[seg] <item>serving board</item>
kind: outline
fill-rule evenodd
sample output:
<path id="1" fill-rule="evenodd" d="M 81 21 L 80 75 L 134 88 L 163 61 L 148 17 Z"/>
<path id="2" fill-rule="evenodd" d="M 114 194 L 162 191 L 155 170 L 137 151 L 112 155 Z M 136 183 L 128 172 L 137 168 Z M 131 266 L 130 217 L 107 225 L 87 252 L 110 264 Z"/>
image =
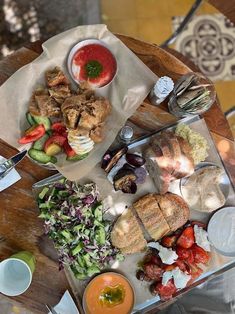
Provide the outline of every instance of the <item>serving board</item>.
<path id="1" fill-rule="evenodd" d="M 79 181 L 81 184 L 92 181 L 96 183 L 100 193 L 100 197 L 103 201 L 106 212 L 107 218 L 113 221 L 125 210 L 126 206 L 129 206 L 140 197 L 148 193 L 155 193 L 156 189 L 152 180 L 148 174 L 145 184 L 138 185 L 137 194 L 125 194 L 120 191 L 115 192 L 111 183 L 108 181 L 106 173 L 100 167 L 99 163 L 88 176 Z M 154 297 L 149 291 L 149 283 L 137 280 L 136 273 L 138 262 L 141 261 L 145 254 L 143 253 L 128 255 L 123 262 L 114 262 L 111 268 L 127 277 L 134 287 L 136 300 L 133 313 L 140 311 L 144 313 L 148 311 L 150 307 L 156 308 L 162 304 L 158 296 Z M 206 162 L 211 162 L 223 169 L 225 168 L 219 156 L 205 121 L 198 116 L 183 119 L 177 122 L 188 124 L 190 128 L 196 131 L 206 138 L 209 148 Z M 195 281 L 193 285 L 178 292 L 177 296 L 188 290 L 213 277 L 217 272 L 221 272 L 234 266 L 235 264 L 235 257 L 232 258 L 223 256 L 212 248 L 212 255 L 210 263 L 203 274 Z M 75 278 L 69 268 L 66 268 L 66 273 L 74 293 L 81 304 L 84 290 L 89 280 L 80 281 Z M 129 152 L 138 153 L 142 153 L 147 147 L 152 134 L 132 142 L 129 146 Z M 224 206 L 235 206 L 235 191 L 227 175 L 225 170 L 224 170 L 228 185 L 228 196 Z M 204 213 L 190 209 L 190 220 L 196 220 L 208 223 L 212 214 Z M 56 175 L 35 184 L 33 188 L 36 194 L 40 191 L 42 187 L 47 185 L 52 182 L 55 182 L 63 176 Z M 180 180 L 175 180 L 170 186 L 169 191 L 182 196 L 180 189 Z M 175 130 L 176 124 L 175 124 L 167 129 Z M 108 268 L 103 271 L 108 271 Z"/>

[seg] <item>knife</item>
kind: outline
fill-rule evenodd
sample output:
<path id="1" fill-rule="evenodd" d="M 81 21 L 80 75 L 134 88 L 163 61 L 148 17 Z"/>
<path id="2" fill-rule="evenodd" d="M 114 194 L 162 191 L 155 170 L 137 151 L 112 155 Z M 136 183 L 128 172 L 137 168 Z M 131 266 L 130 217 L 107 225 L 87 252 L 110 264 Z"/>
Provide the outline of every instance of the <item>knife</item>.
<path id="1" fill-rule="evenodd" d="M 9 159 L 0 163 L 0 179 L 4 178 L 20 161 L 24 158 L 27 152 L 27 150 L 24 150 Z"/>
<path id="2" fill-rule="evenodd" d="M 46 308 L 52 313 L 50 314 L 59 314 L 53 307 L 47 304 L 45 304 Z"/>

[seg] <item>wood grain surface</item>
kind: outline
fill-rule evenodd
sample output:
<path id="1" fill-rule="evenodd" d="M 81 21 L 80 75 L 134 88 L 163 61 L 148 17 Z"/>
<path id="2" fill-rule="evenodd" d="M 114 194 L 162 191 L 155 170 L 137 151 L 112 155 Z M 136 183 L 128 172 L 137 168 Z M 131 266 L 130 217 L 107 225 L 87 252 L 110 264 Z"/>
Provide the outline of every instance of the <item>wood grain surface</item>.
<path id="1" fill-rule="evenodd" d="M 208 2 L 211 4 L 227 17 L 229 18 L 231 22 L 235 23 L 235 0 L 209 0 Z"/>
<path id="2" fill-rule="evenodd" d="M 59 272 L 57 263 L 54 258 L 43 249 L 42 241 L 43 229 L 42 222 L 37 217 L 36 204 L 31 189 L 33 183 L 53 174 L 53 172 L 43 169 L 35 164 L 26 157 L 17 167 L 22 179 L 12 186 L 2 192 L 0 196 L 0 236 L 4 237 L 5 241 L 0 243 L 0 260 L 7 257 L 12 253 L 22 250 L 29 250 L 35 254 L 37 260 L 37 264 L 32 284 L 27 292 L 20 296 L 11 299 L 21 303 L 27 308 L 31 310 L 35 313 L 46 313 L 44 303 L 54 305 L 57 303 L 64 292 L 69 286 L 63 271 Z M 183 74 L 186 73 L 192 69 L 186 65 L 187 59 L 184 63 L 174 56 L 172 52 L 166 51 L 156 46 L 128 37 L 121 35 L 117 35 L 149 68 L 159 76 L 166 75 L 166 74 L 176 80 Z M 235 162 L 234 142 L 232 141 L 231 132 L 218 103 L 217 102 L 205 116 L 207 122 L 217 146 L 231 176 L 235 182 L 234 166 Z M 166 103 L 158 107 L 151 105 L 147 99 L 140 107 L 130 120 L 147 131 L 157 128 L 163 124 L 175 121 L 175 117 L 166 112 Z M 23 48 L 0 62 L 0 85 L 19 68 L 33 60 L 38 56 L 41 51 L 41 42 L 28 45 L 27 48 Z M 15 154 L 16 150 L 0 140 L 0 154 L 7 158 Z"/>

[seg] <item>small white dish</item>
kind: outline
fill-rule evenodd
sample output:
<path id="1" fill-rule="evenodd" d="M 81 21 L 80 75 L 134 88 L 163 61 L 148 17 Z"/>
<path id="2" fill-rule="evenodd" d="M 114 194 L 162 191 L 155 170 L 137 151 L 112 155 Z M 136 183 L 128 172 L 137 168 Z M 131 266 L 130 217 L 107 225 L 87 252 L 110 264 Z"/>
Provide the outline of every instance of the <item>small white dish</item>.
<path id="1" fill-rule="evenodd" d="M 235 207 L 224 207 L 216 212 L 212 217 L 209 222 L 207 230 L 208 234 L 208 238 L 211 243 L 218 252 L 223 255 L 233 257 L 235 256 Z"/>
<path id="2" fill-rule="evenodd" d="M 97 88 L 102 88 L 106 87 L 112 83 L 117 74 L 118 69 L 117 64 L 116 58 L 115 57 L 109 48 L 107 44 L 100 40 L 96 39 L 87 39 L 77 43 L 75 46 L 73 46 L 69 53 L 67 60 L 67 68 L 70 75 L 73 80 L 74 81 L 78 84 L 81 82 L 75 78 L 73 68 L 73 63 L 72 65 L 73 59 L 78 50 L 85 46 L 93 44 L 97 44 L 102 46 L 106 48 L 112 55 L 114 59 L 116 62 L 116 69 L 115 73 L 110 81 L 105 85 L 98 87 L 94 87 Z"/>

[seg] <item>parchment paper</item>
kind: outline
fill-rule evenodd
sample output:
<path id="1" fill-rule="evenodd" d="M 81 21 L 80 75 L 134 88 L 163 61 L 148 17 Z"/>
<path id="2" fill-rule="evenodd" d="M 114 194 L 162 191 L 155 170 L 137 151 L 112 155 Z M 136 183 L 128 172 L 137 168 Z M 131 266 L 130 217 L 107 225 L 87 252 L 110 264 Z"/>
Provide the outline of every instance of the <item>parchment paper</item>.
<path id="1" fill-rule="evenodd" d="M 76 43 L 82 40 L 90 38 L 95 38 L 105 42 L 116 58 L 117 62 L 118 72 L 113 82 L 108 86 L 97 90 L 97 94 L 102 95 L 108 98 L 112 105 L 112 112 L 107 120 L 105 130 L 106 138 L 102 143 L 94 145 L 95 147 L 86 159 L 78 162 L 69 162 L 62 158 L 56 165 L 57 170 L 61 172 L 65 177 L 71 180 L 79 179 L 88 173 L 97 163 L 114 140 L 118 132 L 125 122 L 136 110 L 145 98 L 156 81 L 158 77 L 134 55 L 118 38 L 108 31 L 106 25 L 92 25 L 88 26 L 80 26 L 62 33 L 50 39 L 43 44 L 43 52 L 39 57 L 29 64 L 21 68 L 0 87 L 0 135 L 3 140 L 18 149 L 22 149 L 16 141 L 22 136 L 23 131 L 27 128 L 27 124 L 25 114 L 28 110 L 28 103 L 33 90 L 40 85 L 45 85 L 44 76 L 46 70 L 56 66 L 60 66 L 68 77 L 67 66 L 67 57 L 70 50 Z"/>
<path id="2" fill-rule="evenodd" d="M 105 207 L 108 211 L 108 218 L 111 220 L 115 220 L 117 216 L 123 212 L 127 206 L 131 205 L 142 196 L 148 193 L 153 193 L 157 191 L 152 180 L 148 175 L 146 182 L 142 185 L 138 185 L 138 189 L 136 194 L 125 194 L 120 191 L 115 192 L 112 185 L 107 179 L 106 173 L 100 168 L 100 165 L 96 165 L 90 173 L 78 182 L 82 184 L 92 181 L 96 183 Z M 138 281 L 135 274 L 138 267 L 138 262 L 144 257 L 145 253 L 138 253 L 136 254 L 128 255 L 123 262 L 114 262 L 114 264 L 110 267 L 121 273 L 127 277 L 134 287 L 136 300 L 134 310 L 137 311 L 143 311 L 146 307 L 156 303 L 156 308 L 160 301 L 159 296 L 153 297 L 149 290 L 150 283 Z M 213 277 L 215 272 L 221 270 L 222 273 L 226 267 L 232 267 L 235 261 L 235 257 L 227 257 L 220 254 L 211 246 L 212 254 L 208 267 L 203 266 L 204 272 L 196 281 L 199 281 L 204 278 L 207 280 Z M 206 138 L 209 146 L 207 162 L 212 162 L 219 166 L 223 169 L 223 165 L 221 161 L 211 136 L 204 119 L 193 122 L 188 122 L 191 128 L 199 133 Z M 77 299 L 81 302 L 84 290 L 89 280 L 79 281 L 75 278 L 72 272 L 69 268 L 65 268 L 66 274 L 75 295 Z M 212 215 L 190 209 L 190 220 L 197 220 L 207 223 Z M 235 194 L 230 182 L 228 196 L 224 206 L 235 206 Z M 180 179 L 172 182 L 169 190 L 172 192 L 182 196 L 180 190 Z M 133 152 L 142 152 L 148 144 L 144 144 L 130 150 Z M 184 290 L 191 290 L 190 286 Z M 184 291 L 180 291 L 179 295 L 183 292 Z"/>

